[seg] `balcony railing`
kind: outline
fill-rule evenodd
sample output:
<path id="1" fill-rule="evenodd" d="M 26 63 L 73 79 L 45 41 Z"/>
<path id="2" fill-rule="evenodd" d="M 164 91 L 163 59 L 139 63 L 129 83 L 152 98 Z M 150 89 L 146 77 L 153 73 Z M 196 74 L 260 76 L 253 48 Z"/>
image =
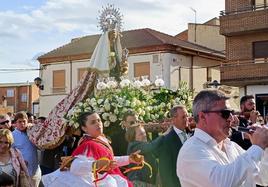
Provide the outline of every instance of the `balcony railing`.
<path id="1" fill-rule="evenodd" d="M 237 35 L 255 32 L 264 31 L 266 32 L 268 29 L 268 6 L 264 5 L 260 6 L 254 7 L 246 7 L 240 10 L 226 12 L 222 11 L 221 13 L 220 20 L 220 32 L 222 35 L 229 36 Z"/>
<path id="2" fill-rule="evenodd" d="M 223 16 L 228 15 L 232 15 L 242 13 L 256 11 L 266 9 L 268 9 L 268 5 L 264 4 L 259 4 L 261 5 L 255 5 L 242 7 L 237 9 L 238 10 L 230 11 L 224 11 L 226 10 L 220 11 L 220 15 Z"/>
<path id="3" fill-rule="evenodd" d="M 268 82 L 268 65 L 267 61 L 263 60 L 248 60 L 246 61 L 239 61 L 222 64 L 220 68 L 221 76 L 221 83 L 234 86 L 241 86 L 249 84 L 262 84 L 266 82 Z"/>

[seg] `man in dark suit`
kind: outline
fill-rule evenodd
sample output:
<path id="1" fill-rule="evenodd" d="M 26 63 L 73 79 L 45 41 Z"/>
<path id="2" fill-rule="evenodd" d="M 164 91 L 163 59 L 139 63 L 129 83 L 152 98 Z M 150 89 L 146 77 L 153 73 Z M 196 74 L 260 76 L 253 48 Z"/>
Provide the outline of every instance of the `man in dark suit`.
<path id="1" fill-rule="evenodd" d="M 239 126 L 243 127 L 247 127 L 249 125 L 256 123 L 257 117 L 258 117 L 258 113 L 255 109 L 255 103 L 254 96 L 252 95 L 244 95 L 240 100 L 240 104 L 241 114 L 239 117 Z M 234 129 L 231 138 L 231 140 L 235 142 L 239 145 L 244 149 L 246 150 L 252 145 L 249 139 L 249 137 L 247 133 L 240 132 L 235 130 Z"/>
<path id="2" fill-rule="evenodd" d="M 177 158 L 179 151 L 182 146 L 182 145 L 187 139 L 187 135 L 185 131 L 185 130 L 188 125 L 188 113 L 184 105 L 179 105 L 174 107 L 170 110 L 170 116 L 172 120 L 172 126 L 170 132 L 164 136 L 163 135 L 163 139 L 162 144 L 155 149 L 154 153 L 159 159 L 159 168 L 162 186 L 165 187 L 180 187 L 180 182 L 178 176 L 177 178 L 176 170 L 176 166 Z"/>

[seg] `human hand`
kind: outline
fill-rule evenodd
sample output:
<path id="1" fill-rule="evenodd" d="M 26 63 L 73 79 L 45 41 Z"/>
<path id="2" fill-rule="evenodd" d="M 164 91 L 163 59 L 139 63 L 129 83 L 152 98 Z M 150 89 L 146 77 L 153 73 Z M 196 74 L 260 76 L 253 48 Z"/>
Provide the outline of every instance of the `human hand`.
<path id="1" fill-rule="evenodd" d="M 107 159 L 100 159 L 95 161 L 96 165 L 96 169 L 99 171 L 108 171 L 113 169 L 117 167 L 116 161 Z"/>
<path id="2" fill-rule="evenodd" d="M 65 171 L 70 169 L 72 161 L 76 158 L 72 156 L 67 156 L 59 158 L 61 159 L 60 166 L 60 171 Z"/>
<path id="3" fill-rule="evenodd" d="M 129 157 L 129 162 L 132 163 L 139 164 L 143 163 L 144 159 L 144 156 L 139 154 L 141 151 L 139 150 L 135 152 L 130 154 Z"/>
<path id="4" fill-rule="evenodd" d="M 264 126 L 263 127 L 257 126 L 255 128 L 255 132 L 251 134 L 249 134 L 249 137 L 251 141 L 251 143 L 259 146 L 263 149 L 267 148 L 268 146 L 268 128 Z"/>
<path id="5" fill-rule="evenodd" d="M 234 127 L 239 125 L 239 120 L 238 116 L 234 115 L 233 116 L 231 123 L 231 126 Z"/>
<path id="6" fill-rule="evenodd" d="M 258 111 L 254 110 L 253 109 L 250 113 L 249 119 L 252 123 L 256 123 L 257 119 L 260 114 Z"/>

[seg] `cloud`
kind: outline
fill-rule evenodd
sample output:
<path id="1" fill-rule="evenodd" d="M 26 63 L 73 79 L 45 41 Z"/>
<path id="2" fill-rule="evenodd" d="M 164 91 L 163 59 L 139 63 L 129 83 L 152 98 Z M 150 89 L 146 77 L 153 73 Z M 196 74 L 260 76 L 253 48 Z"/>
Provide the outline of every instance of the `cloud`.
<path id="1" fill-rule="evenodd" d="M 0 62 L 1 66 L 8 64 L 16 64 L 23 63 L 32 66 L 32 57 L 43 51 L 47 52 L 69 42 L 72 38 L 92 34 L 97 34 L 101 32 L 97 26 L 98 22 L 99 11 L 109 3 L 120 9 L 120 11 L 123 15 L 123 30 L 129 30 L 143 28 L 151 28 L 169 34 L 174 35 L 182 31 L 187 28 L 187 23 L 194 22 L 194 12 L 188 7 L 192 7 L 197 10 L 197 20 L 201 23 L 219 15 L 219 11 L 224 8 L 224 0 L 190 0 L 186 1 L 178 0 L 134 0 L 130 1 L 120 0 L 103 0 L 99 1 L 93 0 L 47 0 L 38 6 L 31 6 L 30 2 L 26 6 L 20 5 L 24 11 L 17 11 L 16 9 L 5 11 L 0 11 L 0 39 L 1 43 L 0 48 Z M 204 3 L 204 6 L 199 5 Z"/>

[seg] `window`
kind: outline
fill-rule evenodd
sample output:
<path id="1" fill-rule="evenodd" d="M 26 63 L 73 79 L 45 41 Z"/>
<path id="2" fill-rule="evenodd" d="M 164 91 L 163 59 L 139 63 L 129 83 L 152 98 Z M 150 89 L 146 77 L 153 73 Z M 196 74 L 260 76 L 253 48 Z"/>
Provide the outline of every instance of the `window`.
<path id="1" fill-rule="evenodd" d="M 65 92 L 65 70 L 57 70 L 53 71 L 53 87 L 52 89 L 53 93 L 60 93 Z"/>
<path id="2" fill-rule="evenodd" d="M 255 59 L 255 63 L 261 63 L 268 62 L 268 41 L 257 41 L 259 42 L 254 42 L 253 45 L 253 58 Z"/>
<path id="3" fill-rule="evenodd" d="M 258 7 L 262 7 L 266 5 L 267 1 L 266 3 L 266 0 L 256 0 L 252 2 L 256 4 L 255 5 L 258 9 Z"/>
<path id="4" fill-rule="evenodd" d="M 77 77 L 78 82 L 81 80 L 84 74 L 87 70 L 87 68 L 79 68 L 78 71 L 78 79 Z"/>
<path id="5" fill-rule="evenodd" d="M 27 102 L 27 94 L 26 93 L 22 93 L 21 96 L 21 102 Z"/>
<path id="6" fill-rule="evenodd" d="M 134 77 L 139 77 L 147 75 L 149 76 L 149 80 L 150 78 L 150 62 L 142 62 L 140 63 L 134 63 Z"/>
<path id="7" fill-rule="evenodd" d="M 7 97 L 14 97 L 14 89 L 7 89 L 7 95 L 6 93 Z"/>

